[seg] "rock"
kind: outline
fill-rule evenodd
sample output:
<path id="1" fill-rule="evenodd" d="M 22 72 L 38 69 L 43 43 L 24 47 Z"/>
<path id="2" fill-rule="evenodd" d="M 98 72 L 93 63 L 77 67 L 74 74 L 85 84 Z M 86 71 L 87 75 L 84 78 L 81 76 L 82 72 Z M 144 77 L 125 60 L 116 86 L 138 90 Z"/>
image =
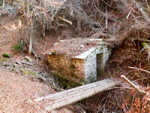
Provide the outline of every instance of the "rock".
<path id="1" fill-rule="evenodd" d="M 13 64 L 13 67 L 16 68 L 17 66 L 17 64 Z"/>
<path id="2" fill-rule="evenodd" d="M 3 66 L 10 66 L 12 64 L 8 62 L 3 62 Z"/>
<path id="3" fill-rule="evenodd" d="M 15 61 L 16 64 L 21 65 L 21 62 L 19 61 Z"/>
<path id="4" fill-rule="evenodd" d="M 81 48 L 84 48 L 84 45 L 80 45 Z"/>
<path id="5" fill-rule="evenodd" d="M 58 45 L 58 43 L 54 43 L 54 46 Z"/>
<path id="6" fill-rule="evenodd" d="M 37 78 L 41 81 L 46 82 L 46 78 L 45 78 L 42 76 L 38 76 Z"/>
<path id="7" fill-rule="evenodd" d="M 13 68 L 10 69 L 11 73 L 12 72 L 16 70 Z"/>
<path id="8" fill-rule="evenodd" d="M 32 59 L 30 58 L 31 57 L 25 56 L 25 58 L 28 62 L 32 62 Z"/>
<path id="9" fill-rule="evenodd" d="M 65 40 L 60 40 L 60 42 L 65 42 Z"/>
<path id="10" fill-rule="evenodd" d="M 31 66 L 34 65 L 32 63 L 25 61 L 21 61 L 23 65 L 24 64 Z"/>
<path id="11" fill-rule="evenodd" d="M 41 72 L 39 73 L 40 75 L 41 76 L 45 78 L 47 77 L 47 74 L 44 72 Z"/>
<path id="12" fill-rule="evenodd" d="M 29 71 L 25 69 L 22 68 L 21 71 L 23 74 L 28 75 L 29 73 Z"/>

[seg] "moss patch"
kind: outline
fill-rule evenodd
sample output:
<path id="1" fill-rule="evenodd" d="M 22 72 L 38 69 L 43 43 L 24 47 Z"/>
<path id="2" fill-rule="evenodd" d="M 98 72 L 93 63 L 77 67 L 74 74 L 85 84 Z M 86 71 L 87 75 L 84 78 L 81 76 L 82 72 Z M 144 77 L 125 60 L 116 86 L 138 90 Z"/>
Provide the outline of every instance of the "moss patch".
<path id="1" fill-rule="evenodd" d="M 33 71 L 23 70 L 22 71 L 25 75 L 29 75 L 35 77 L 39 74 L 38 73 Z"/>
<path id="2" fill-rule="evenodd" d="M 58 74 L 54 74 L 56 79 L 59 83 L 60 86 L 64 89 L 68 89 L 79 86 L 83 85 L 84 82 L 81 80 L 80 82 L 76 82 L 72 80 L 70 80 L 70 79 L 65 77 L 64 75 Z"/>
<path id="3" fill-rule="evenodd" d="M 6 58 L 10 58 L 11 56 L 9 53 L 5 52 L 3 52 L 2 56 Z"/>

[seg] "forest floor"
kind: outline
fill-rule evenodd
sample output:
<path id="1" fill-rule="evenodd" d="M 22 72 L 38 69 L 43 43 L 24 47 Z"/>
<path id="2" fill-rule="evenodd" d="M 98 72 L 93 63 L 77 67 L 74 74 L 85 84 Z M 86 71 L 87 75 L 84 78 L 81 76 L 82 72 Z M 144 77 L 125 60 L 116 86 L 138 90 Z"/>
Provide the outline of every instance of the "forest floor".
<path id="1" fill-rule="evenodd" d="M 32 112 L 38 113 L 43 111 L 44 107 L 47 103 L 42 103 L 34 104 L 29 100 L 35 98 L 55 92 L 54 89 L 60 90 L 58 84 L 54 82 L 52 75 L 47 72 L 45 65 L 43 62 L 45 52 L 50 48 L 59 40 L 65 37 L 60 38 L 49 35 L 43 39 L 38 37 L 34 40 L 34 46 L 35 50 L 39 55 L 42 60 L 37 60 L 32 56 L 28 56 L 31 60 L 30 62 L 26 59 L 28 54 L 26 52 L 27 50 L 17 53 L 14 51 L 13 46 L 19 42 L 17 41 L 22 38 L 20 34 L 19 27 L 19 20 L 22 18 L 13 19 L 6 17 L 0 19 L 0 57 L 0 98 L 0 112 L 9 113 L 15 112 L 19 113 Z M 123 74 L 127 76 L 130 80 L 134 80 L 148 92 L 150 91 L 150 88 L 144 86 L 149 86 L 150 82 L 148 73 L 142 72 L 138 70 L 129 69 L 129 66 L 141 68 L 146 70 L 150 70 L 150 67 L 147 60 L 147 54 L 144 52 L 140 52 L 142 49 L 141 43 L 136 40 L 134 42 L 131 38 L 124 40 L 121 46 L 120 46 L 114 50 L 106 67 L 106 72 L 104 76 L 99 78 L 99 80 L 112 77 L 119 78 Z M 150 110 L 150 99 L 149 95 L 144 96 L 139 93 L 133 88 L 126 84 L 125 86 L 111 91 L 107 91 L 80 102 L 75 108 L 81 111 L 83 110 L 94 113 L 97 112 L 117 112 L 121 113 L 122 112 L 126 113 L 127 112 L 134 113 L 134 111 L 139 110 L 139 105 L 141 108 L 140 110 L 145 110 L 147 111 L 142 113 L 148 113 Z M 65 113 L 74 112 L 66 108 L 60 110 L 60 113 Z M 1 55 L 5 52 L 7 52 L 12 56 L 9 58 L 5 58 Z M 143 107 L 146 106 L 146 108 Z"/>
<path id="2" fill-rule="evenodd" d="M 59 89 L 59 87 L 54 82 L 54 80 L 50 74 L 46 72 L 45 65 L 44 67 L 43 61 L 39 60 L 37 60 L 31 55 L 27 56 L 26 50 L 24 51 L 19 52 L 19 53 L 14 50 L 13 46 L 19 43 L 20 36 L 19 31 L 19 27 L 18 27 L 20 18 L 14 19 L 12 19 L 8 17 L 5 17 L 0 19 L 0 50 L 0 113 L 13 113 L 11 112 L 18 113 L 40 113 L 44 111 L 44 107 L 49 104 L 47 103 L 32 103 L 32 99 L 40 97 L 46 95 L 51 94 L 57 92 L 53 89 Z M 55 42 L 56 38 L 47 37 L 44 39 L 39 39 L 35 40 L 35 47 L 38 53 L 42 56 L 44 47 L 46 43 L 46 46 L 45 51 L 47 50 L 46 49 L 51 47 Z M 60 113 L 71 113 L 73 112 L 66 107 L 59 110 L 57 111 Z M 10 57 L 11 58 L 6 58 L 2 56 L 4 52 L 9 53 Z M 28 57 L 31 61 L 27 61 L 26 57 Z"/>

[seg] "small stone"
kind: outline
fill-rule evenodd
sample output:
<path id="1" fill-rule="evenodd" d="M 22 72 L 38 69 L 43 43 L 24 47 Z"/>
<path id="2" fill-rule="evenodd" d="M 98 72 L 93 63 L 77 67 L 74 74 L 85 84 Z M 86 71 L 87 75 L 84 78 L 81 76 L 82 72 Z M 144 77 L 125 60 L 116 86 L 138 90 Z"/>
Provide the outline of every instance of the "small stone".
<path id="1" fill-rule="evenodd" d="M 60 40 L 61 43 L 66 41 L 64 40 Z"/>
<path id="2" fill-rule="evenodd" d="M 30 66 L 34 65 L 31 63 L 26 61 L 22 61 L 22 64 L 25 64 Z"/>
<path id="3" fill-rule="evenodd" d="M 21 62 L 17 60 L 14 62 L 19 65 L 21 65 Z"/>
<path id="4" fill-rule="evenodd" d="M 3 66 L 10 66 L 11 64 L 7 62 L 3 62 Z"/>
<path id="5" fill-rule="evenodd" d="M 58 45 L 58 43 L 54 43 L 54 46 Z"/>
<path id="6" fill-rule="evenodd" d="M 17 64 L 13 64 L 13 67 L 16 68 L 17 66 Z"/>
<path id="7" fill-rule="evenodd" d="M 30 58 L 31 57 L 25 56 L 25 58 L 28 62 L 32 62 L 32 59 Z"/>
<path id="8" fill-rule="evenodd" d="M 81 48 L 84 48 L 84 45 L 80 45 Z"/>
<path id="9" fill-rule="evenodd" d="M 14 69 L 13 67 L 11 70 L 12 72 L 16 70 Z"/>

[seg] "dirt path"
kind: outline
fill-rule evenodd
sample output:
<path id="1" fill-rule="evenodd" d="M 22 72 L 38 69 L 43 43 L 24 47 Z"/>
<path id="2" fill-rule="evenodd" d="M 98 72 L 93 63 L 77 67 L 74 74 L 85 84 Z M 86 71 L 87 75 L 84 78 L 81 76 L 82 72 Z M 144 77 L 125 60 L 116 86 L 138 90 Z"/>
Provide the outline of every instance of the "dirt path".
<path id="1" fill-rule="evenodd" d="M 43 111 L 43 108 L 39 106 L 35 106 L 30 103 L 29 101 L 30 99 L 45 95 L 54 92 L 51 88 L 41 83 L 35 82 L 33 82 L 26 78 L 22 76 L 13 74 L 14 73 L 7 72 L 3 70 L 2 72 L 0 69 L 0 112 L 3 113 L 32 113 L 30 112 L 34 113 L 38 113 Z"/>
<path id="2" fill-rule="evenodd" d="M 49 94 L 54 93 L 54 89 L 53 91 L 51 88 L 44 84 L 33 81 L 35 82 L 33 82 L 27 78 L 23 76 L 12 74 L 14 73 L 7 72 L 4 70 L 0 70 L 0 113 L 42 113 L 44 110 L 44 108 L 48 102 L 46 103 L 33 103 L 31 100 L 35 98 Z M 63 113 L 67 113 L 72 112 L 66 109 L 62 109 L 58 112 Z"/>

